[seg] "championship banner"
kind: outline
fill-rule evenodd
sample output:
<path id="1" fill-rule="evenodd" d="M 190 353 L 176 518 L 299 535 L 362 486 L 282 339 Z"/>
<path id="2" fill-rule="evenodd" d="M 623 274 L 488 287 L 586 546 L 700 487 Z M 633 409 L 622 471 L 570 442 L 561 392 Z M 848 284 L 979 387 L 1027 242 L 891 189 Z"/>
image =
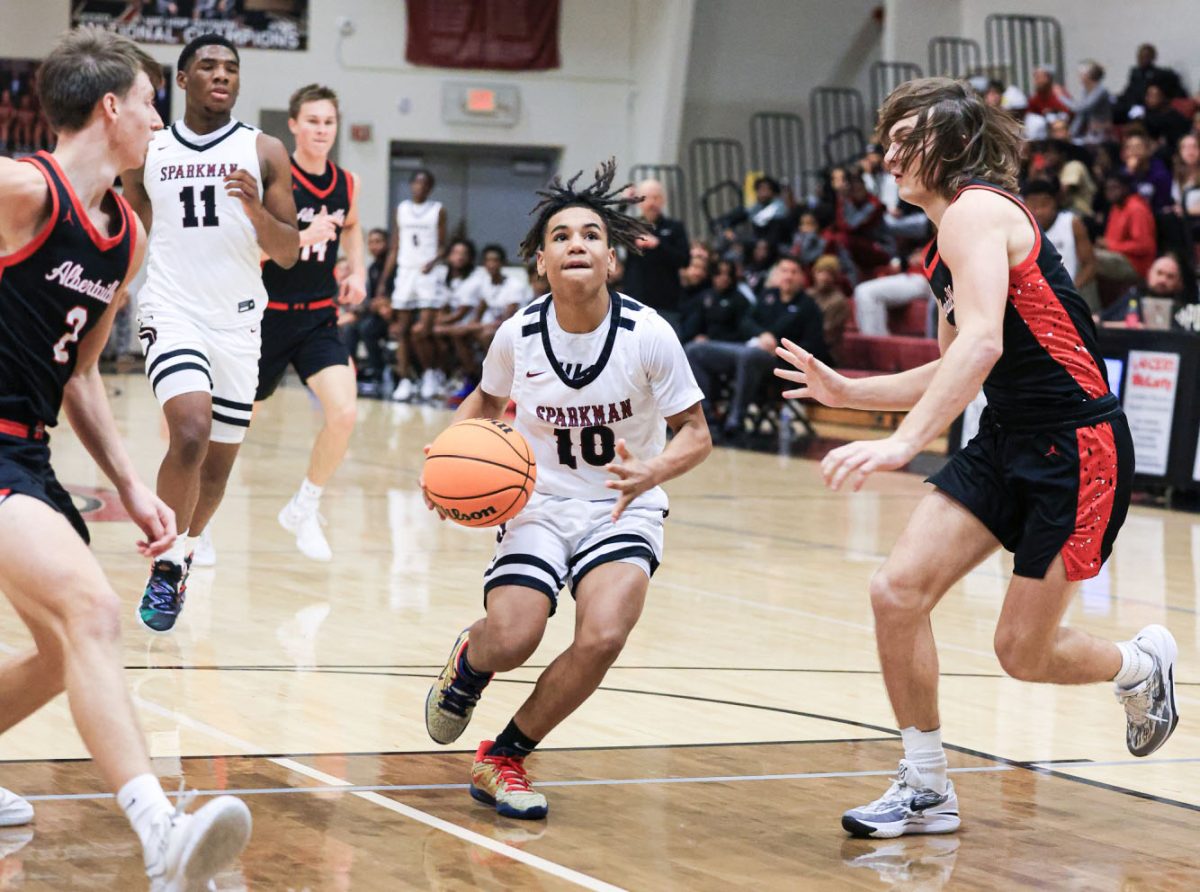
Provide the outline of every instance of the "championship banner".
<path id="1" fill-rule="evenodd" d="M 72 10 L 72 27 L 95 27 L 117 32 L 140 43 L 163 44 L 186 44 L 197 36 L 216 33 L 226 38 L 239 48 L 305 50 L 307 45 L 308 0 L 76 0 Z"/>

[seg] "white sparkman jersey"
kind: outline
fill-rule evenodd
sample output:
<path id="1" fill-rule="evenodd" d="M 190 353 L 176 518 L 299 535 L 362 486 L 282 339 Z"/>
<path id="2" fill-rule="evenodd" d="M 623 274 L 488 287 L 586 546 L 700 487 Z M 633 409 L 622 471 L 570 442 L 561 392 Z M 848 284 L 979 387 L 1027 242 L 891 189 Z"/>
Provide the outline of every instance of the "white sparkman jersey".
<path id="1" fill-rule="evenodd" d="M 241 168 L 257 178 L 260 196 L 263 190 L 257 147 L 259 130 L 234 120 L 211 134 L 195 135 L 179 121 L 155 134 L 148 151 L 143 180 L 154 215 L 149 236 L 147 280 L 138 297 L 140 313 L 181 313 L 214 329 L 239 327 L 260 321 L 267 298 L 263 283 L 257 234 L 239 199 L 226 194 L 224 177 Z"/>
<path id="2" fill-rule="evenodd" d="M 610 290 L 611 314 L 597 330 L 582 334 L 567 333 L 558 325 L 550 294 L 537 299 L 500 326 L 484 362 L 481 388 L 491 396 L 512 398 L 517 404 L 515 427 L 531 445 L 537 464 L 536 493 L 593 501 L 616 501 L 616 492 L 604 485 L 615 478 L 604 467 L 616 459 L 616 442 L 623 438 L 632 456 L 644 460 L 660 454 L 665 446 L 665 418 L 683 411 L 704 399 L 672 326 L 652 309 Z M 638 497 L 632 506 L 667 510 L 667 494 L 657 486 Z"/>
<path id="3" fill-rule="evenodd" d="M 409 200 L 404 200 L 397 206 L 396 217 L 399 234 L 398 266 L 402 268 L 422 268 L 436 257 L 438 249 L 438 224 L 442 206 L 440 202 L 430 200 L 417 204 Z"/>

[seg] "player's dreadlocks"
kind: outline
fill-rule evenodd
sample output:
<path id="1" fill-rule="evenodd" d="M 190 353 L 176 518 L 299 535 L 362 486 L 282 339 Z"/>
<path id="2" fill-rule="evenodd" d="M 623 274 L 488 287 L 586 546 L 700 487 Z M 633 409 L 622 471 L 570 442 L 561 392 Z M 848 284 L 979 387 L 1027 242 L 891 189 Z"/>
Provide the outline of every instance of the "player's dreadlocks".
<path id="1" fill-rule="evenodd" d="M 644 220 L 631 216 L 624 211 L 625 206 L 642 202 L 641 196 L 631 198 L 622 194 L 632 183 L 614 190 L 610 189 L 616 172 L 616 159 L 611 157 L 597 168 L 594 183 L 576 192 L 575 185 L 584 172 L 580 170 L 564 185 L 560 177 L 555 177 L 546 188 L 535 193 L 542 198 L 529 213 L 537 216 L 535 222 L 520 245 L 521 256 L 528 261 L 544 244 L 544 230 L 553 216 L 564 209 L 575 206 L 589 208 L 600 217 L 604 225 L 610 245 L 622 246 L 630 251 L 641 253 L 636 244 L 638 236 L 651 233 L 651 227 Z"/>

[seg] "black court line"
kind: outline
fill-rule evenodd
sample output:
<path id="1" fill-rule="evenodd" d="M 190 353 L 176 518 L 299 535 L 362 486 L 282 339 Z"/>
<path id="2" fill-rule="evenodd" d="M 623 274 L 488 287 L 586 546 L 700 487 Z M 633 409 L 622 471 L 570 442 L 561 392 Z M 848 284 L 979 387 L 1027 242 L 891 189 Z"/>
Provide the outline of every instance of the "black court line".
<path id="1" fill-rule="evenodd" d="M 900 737 L 899 730 L 866 722 L 782 707 L 691 695 L 614 687 L 601 685 L 596 690 L 615 693 L 623 693 L 721 705 L 772 712 L 830 722 L 873 731 L 894 739 Z M 946 749 L 1058 778 L 1142 799 L 1200 812 L 1200 804 L 1193 804 L 1069 774 L 1052 769 L 1036 767 L 1039 763 L 1023 762 L 983 751 L 948 743 L 942 743 Z M 334 673 L 388 677 L 405 677 L 428 678 L 426 674 L 374 671 Z M 534 686 L 537 680 L 495 678 L 492 683 Z"/>
<path id="2" fill-rule="evenodd" d="M 237 671 L 289 672 L 327 674 L 355 674 L 361 670 L 429 669 L 435 677 L 445 664 L 327 664 L 319 666 L 301 666 L 277 664 L 257 665 L 125 665 L 124 670 Z M 746 672 L 757 673 L 880 675 L 882 670 L 817 668 L 801 668 L 654 665 L 616 665 L 608 670 L 657 671 Z M 1012 678 L 1002 673 L 964 672 L 940 672 L 938 677 L 957 678 L 1007 679 Z M 548 665 L 524 665 L 519 669 L 544 670 Z M 1176 686 L 1200 686 L 1200 682 L 1175 681 Z"/>
<path id="3" fill-rule="evenodd" d="M 537 752 L 594 752 L 635 750 L 665 750 L 766 746 L 784 746 L 886 742 L 895 741 L 895 734 L 887 737 L 860 737 L 767 741 L 710 742 L 679 744 L 637 744 L 561 747 L 538 747 Z M 473 755 L 477 748 L 461 749 L 450 746 L 424 750 L 330 751 L 299 753 L 217 753 L 171 757 L 152 757 L 152 762 L 173 759 L 183 762 L 222 759 L 230 760 L 323 758 L 328 757 L 403 757 L 410 756 Z M 91 757 L 0 759 L 0 771 L 7 765 L 63 764 L 93 762 Z M 1063 760 L 1081 763 L 1088 760 Z"/>

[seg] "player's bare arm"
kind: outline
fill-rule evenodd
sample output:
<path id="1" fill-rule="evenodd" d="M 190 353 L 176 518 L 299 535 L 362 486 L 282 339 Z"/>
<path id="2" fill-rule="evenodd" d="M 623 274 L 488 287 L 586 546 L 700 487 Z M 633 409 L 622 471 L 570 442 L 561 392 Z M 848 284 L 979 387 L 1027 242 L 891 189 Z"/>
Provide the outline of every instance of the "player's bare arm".
<path id="1" fill-rule="evenodd" d="M 942 258 L 956 278 L 955 316 L 957 330 L 930 380 L 928 388 L 893 434 L 882 440 L 851 443 L 831 451 L 822 462 L 822 473 L 829 487 L 836 490 L 849 481 L 856 492 L 872 472 L 903 467 L 926 445 L 945 430 L 978 393 L 986 377 L 1000 357 L 1003 344 L 1003 324 L 1010 264 L 1009 242 L 1014 220 L 1007 200 L 989 193 L 969 192 L 947 209 L 941 224 L 938 246 Z"/>
<path id="2" fill-rule="evenodd" d="M 257 180 L 247 171 L 240 169 L 225 178 L 226 192 L 240 200 L 255 229 L 260 247 L 272 261 L 284 268 L 290 268 L 298 260 L 300 244 L 295 204 L 291 192 L 290 163 L 286 149 L 281 141 L 264 133 L 257 136 L 258 156 L 263 179 L 263 193 L 260 199 Z"/>
<path id="3" fill-rule="evenodd" d="M 357 306 L 366 298 L 366 280 L 365 241 L 359 217 L 358 202 L 360 183 L 357 174 L 350 173 L 352 188 L 350 206 L 342 232 L 340 244 L 348 262 L 348 274 L 339 287 L 338 303 L 347 306 Z"/>
<path id="4" fill-rule="evenodd" d="M 8 158 L 0 158 L 0 205 L 5 211 L 0 217 L 0 253 L 10 254 L 20 249 L 30 242 L 47 221 L 51 207 L 50 194 L 45 180 L 33 165 L 18 162 Z"/>
<path id="5" fill-rule="evenodd" d="M 153 208 L 148 194 L 144 185 L 144 167 L 122 172 L 121 177 L 122 193 L 141 221 L 144 228 L 147 232 L 152 228 L 153 216 Z"/>
<path id="6" fill-rule="evenodd" d="M 783 397 L 791 399 L 812 399 L 831 407 L 901 411 L 907 411 L 913 407 L 928 387 L 941 360 L 936 360 L 916 368 L 897 373 L 857 379 L 841 375 L 800 346 L 785 338 L 775 350 L 776 355 L 791 365 L 793 369 L 777 368 L 773 372 L 777 377 L 800 386 L 783 391 Z"/>
<path id="7" fill-rule="evenodd" d="M 658 485 L 682 475 L 700 464 L 712 451 L 711 435 L 700 402 L 689 408 L 666 419 L 674 435 L 658 456 L 644 460 L 630 454 L 624 439 L 619 439 L 616 444 L 618 460 L 606 466 L 606 470 L 616 477 L 605 485 L 619 493 L 612 514 L 614 523 L 634 499 Z"/>
<path id="8" fill-rule="evenodd" d="M 126 280 L 99 322 L 79 343 L 75 370 L 64 388 L 63 407 L 70 424 L 82 444 L 117 490 L 125 509 L 147 537 L 137 543 L 138 550 L 146 557 L 156 556 L 170 547 L 176 537 L 174 513 L 140 478 L 118 432 L 98 366 L 98 360 L 108 339 L 117 310 L 128 297 L 127 288 L 143 261 L 146 249 L 145 231 L 140 221 L 135 221 L 138 228 L 137 245 Z"/>

